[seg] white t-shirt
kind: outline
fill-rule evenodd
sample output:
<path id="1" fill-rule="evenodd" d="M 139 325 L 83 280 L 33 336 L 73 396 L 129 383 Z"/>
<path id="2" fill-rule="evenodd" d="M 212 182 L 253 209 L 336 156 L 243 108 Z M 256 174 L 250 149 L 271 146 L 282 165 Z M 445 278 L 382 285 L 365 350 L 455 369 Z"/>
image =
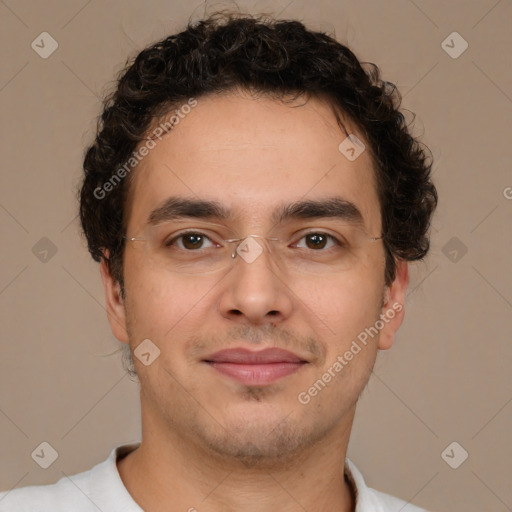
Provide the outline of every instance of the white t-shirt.
<path id="1" fill-rule="evenodd" d="M 134 501 L 121 480 L 116 463 L 117 458 L 127 454 L 139 446 L 138 444 L 123 445 L 113 449 L 108 458 L 87 471 L 60 479 L 57 483 L 50 485 L 29 486 L 0 493 L 0 512 L 143 512 L 142 508 Z M 367 487 L 363 477 L 352 461 L 346 458 L 345 472 L 356 490 L 357 499 L 356 512 L 427 512 L 400 499 Z"/>

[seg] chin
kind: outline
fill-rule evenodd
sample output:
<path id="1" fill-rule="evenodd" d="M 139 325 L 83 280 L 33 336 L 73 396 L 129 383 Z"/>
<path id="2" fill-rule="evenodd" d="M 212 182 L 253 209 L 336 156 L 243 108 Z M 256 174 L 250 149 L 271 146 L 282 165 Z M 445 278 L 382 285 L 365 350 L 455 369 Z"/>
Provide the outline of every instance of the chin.
<path id="1" fill-rule="evenodd" d="M 324 437 L 329 429 L 318 425 L 306 425 L 302 419 L 293 418 L 294 414 L 286 415 L 281 410 L 279 418 L 274 414 L 266 414 L 261 410 L 251 414 L 246 414 L 228 419 L 224 422 L 224 427 L 218 424 L 204 430 L 196 424 L 195 434 L 206 449 L 223 458 L 227 463 L 237 461 L 249 468 L 272 469 L 296 464 L 300 454 Z"/>

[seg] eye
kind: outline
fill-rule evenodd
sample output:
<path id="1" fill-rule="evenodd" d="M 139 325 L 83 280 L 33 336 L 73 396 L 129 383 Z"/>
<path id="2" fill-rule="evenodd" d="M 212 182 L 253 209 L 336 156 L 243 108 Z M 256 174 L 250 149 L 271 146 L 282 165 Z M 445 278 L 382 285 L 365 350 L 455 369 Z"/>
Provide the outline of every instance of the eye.
<path id="1" fill-rule="evenodd" d="M 344 245 L 333 236 L 326 233 L 318 232 L 310 232 L 303 236 L 300 240 L 306 240 L 306 246 L 297 245 L 297 247 L 310 249 L 317 250 L 321 250 L 326 248 L 329 242 L 334 242 L 334 245 Z M 333 247 L 331 246 L 327 247 L 328 248 Z"/>
<path id="2" fill-rule="evenodd" d="M 165 247 L 169 247 L 177 245 L 179 249 L 190 251 L 207 248 L 202 245 L 206 242 L 211 243 L 210 247 L 214 247 L 219 245 L 214 244 L 210 238 L 206 235 L 200 232 L 195 232 L 191 231 L 182 233 L 172 238 L 165 242 Z"/>

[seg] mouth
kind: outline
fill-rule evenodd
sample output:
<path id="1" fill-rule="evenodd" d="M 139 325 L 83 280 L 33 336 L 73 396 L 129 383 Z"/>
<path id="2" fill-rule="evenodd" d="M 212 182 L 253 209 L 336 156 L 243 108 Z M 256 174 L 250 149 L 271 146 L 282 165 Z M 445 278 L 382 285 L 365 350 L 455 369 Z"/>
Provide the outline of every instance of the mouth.
<path id="1" fill-rule="evenodd" d="M 258 351 L 251 351 L 241 348 L 236 349 L 228 349 L 217 352 L 202 361 L 206 363 L 215 370 L 246 385 L 261 386 L 270 384 L 278 380 L 294 373 L 301 369 L 308 361 L 302 359 L 297 355 L 283 349 L 271 348 Z"/>

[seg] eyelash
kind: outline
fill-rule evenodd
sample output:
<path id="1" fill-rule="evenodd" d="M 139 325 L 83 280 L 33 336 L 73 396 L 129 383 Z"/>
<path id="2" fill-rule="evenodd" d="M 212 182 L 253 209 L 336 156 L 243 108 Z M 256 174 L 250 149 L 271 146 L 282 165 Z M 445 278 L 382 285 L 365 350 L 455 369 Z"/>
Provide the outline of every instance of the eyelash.
<path id="1" fill-rule="evenodd" d="M 215 243 L 209 236 L 199 231 L 189 230 L 190 231 L 185 231 L 164 242 L 164 246 L 167 248 L 171 247 L 176 241 L 185 236 L 193 234 L 201 236 L 209 240 L 210 242 Z M 347 245 L 333 235 L 322 231 L 311 231 L 302 235 L 299 241 L 306 237 L 310 235 L 321 235 L 326 237 L 330 240 L 334 242 L 338 246 L 343 247 Z M 322 249 L 317 252 L 324 252 L 329 249 Z M 194 252 L 193 250 L 181 249 L 190 252 Z"/>

